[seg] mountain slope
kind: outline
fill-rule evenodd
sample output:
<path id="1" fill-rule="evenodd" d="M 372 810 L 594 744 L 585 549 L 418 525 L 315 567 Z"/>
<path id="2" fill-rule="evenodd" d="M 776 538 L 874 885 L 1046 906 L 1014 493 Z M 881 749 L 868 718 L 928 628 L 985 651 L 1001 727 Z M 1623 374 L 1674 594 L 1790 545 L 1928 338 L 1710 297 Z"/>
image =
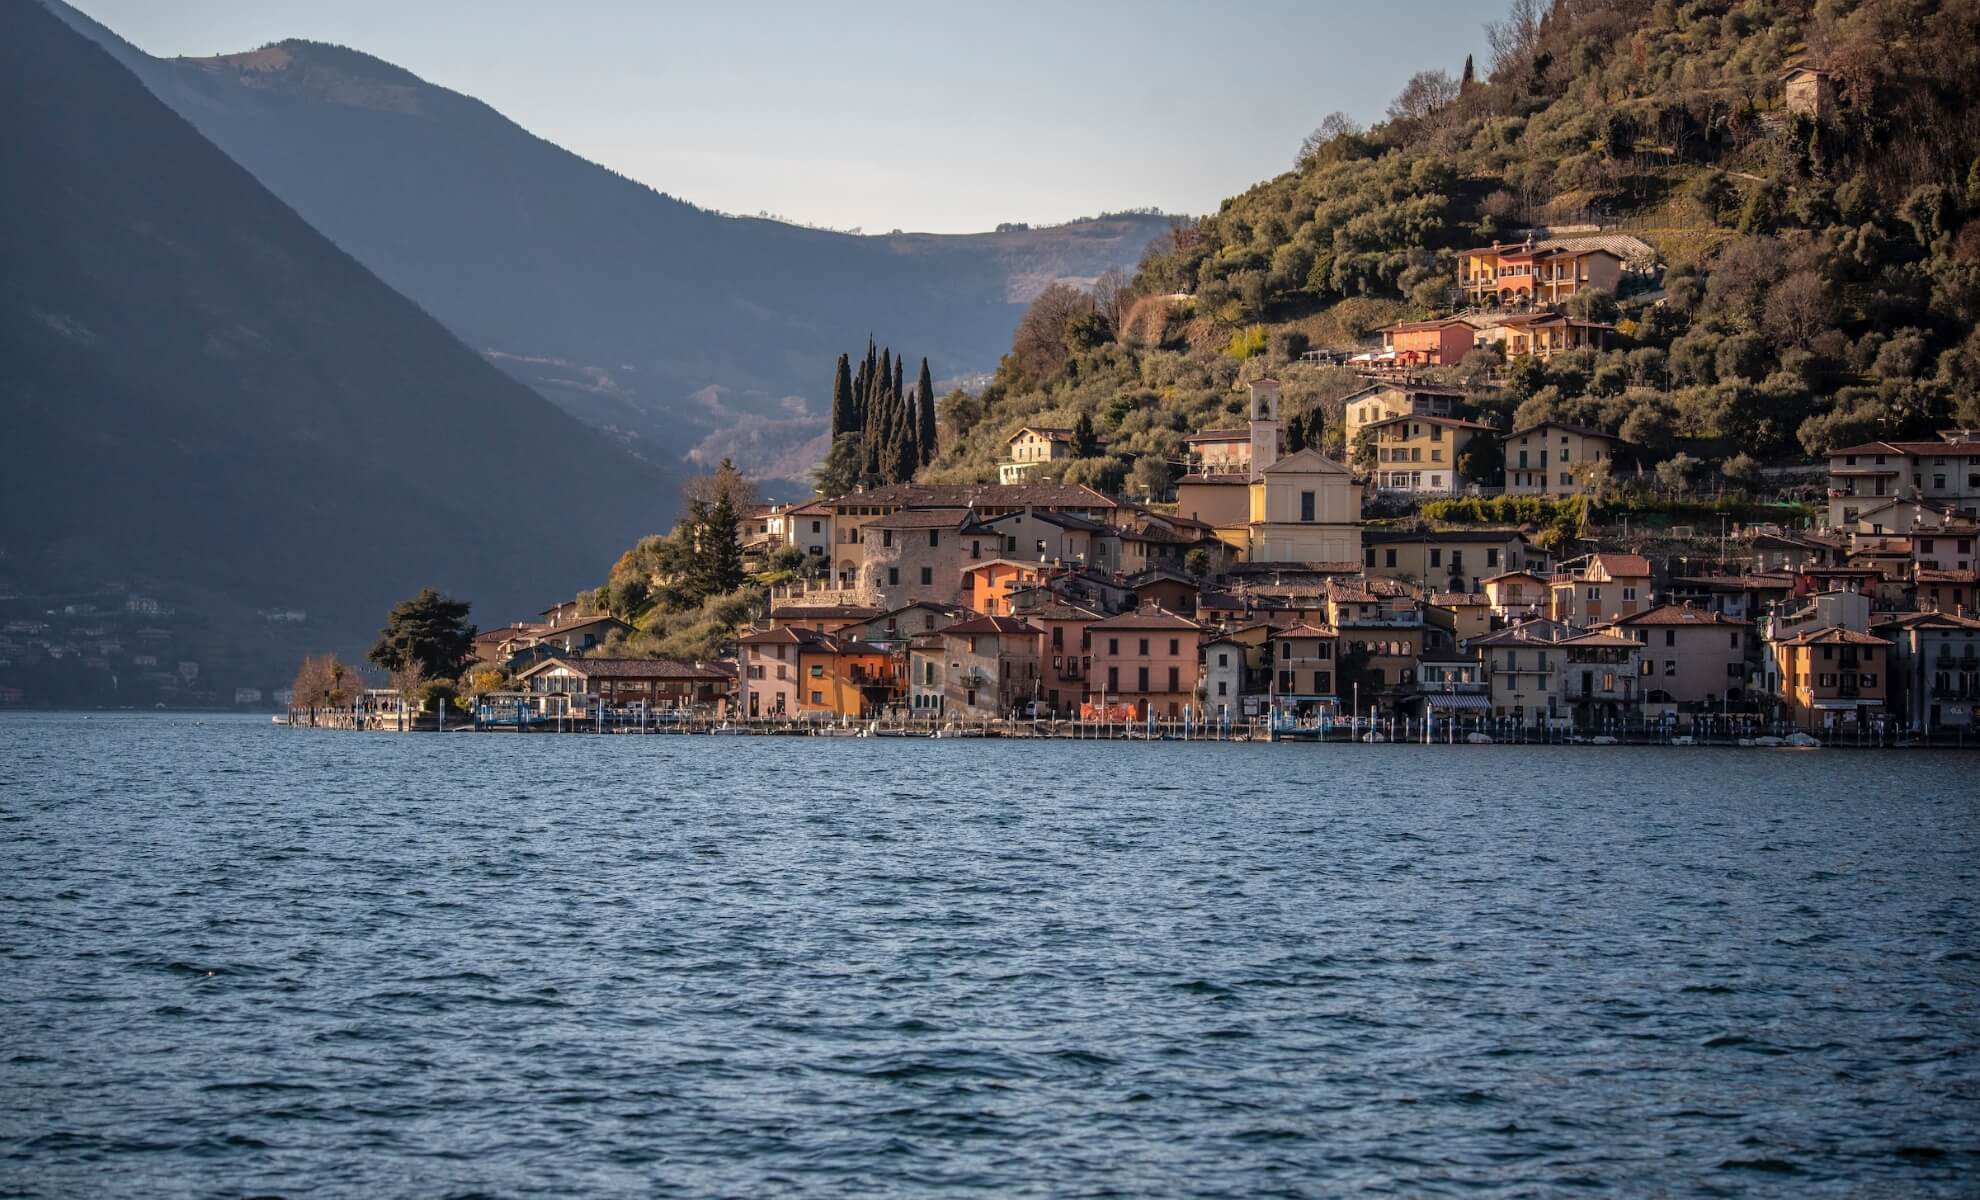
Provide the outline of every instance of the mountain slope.
<path id="1" fill-rule="evenodd" d="M 209 60 L 155 60 L 59 3 L 55 11 L 110 49 L 154 91 L 326 235 L 505 368 L 588 422 L 619 432 L 656 460 L 684 453 L 710 433 L 744 425 L 743 447 L 766 462 L 822 430 L 829 370 L 836 354 L 875 333 L 928 356 L 938 377 L 988 371 L 1007 344 L 1023 303 L 1055 278 L 1088 278 L 1133 264 L 1166 219 L 1139 215 L 983 235 L 863 237 L 710 213 L 622 178 L 528 133 L 489 107 L 351 49 L 294 41 Z"/>
<path id="2" fill-rule="evenodd" d="M 0 288 L 0 427 L 7 429 L 8 465 L 0 474 L 0 536 L 9 582 L 27 590 L 86 587 L 110 573 L 177 596 L 224 597 L 240 606 L 304 606 L 339 633 L 366 629 L 390 601 L 428 582 L 469 597 L 497 620 L 592 577 L 632 537 L 661 526 L 673 486 L 487 363 L 324 238 L 146 90 L 127 70 L 31 0 L 0 0 Z"/>

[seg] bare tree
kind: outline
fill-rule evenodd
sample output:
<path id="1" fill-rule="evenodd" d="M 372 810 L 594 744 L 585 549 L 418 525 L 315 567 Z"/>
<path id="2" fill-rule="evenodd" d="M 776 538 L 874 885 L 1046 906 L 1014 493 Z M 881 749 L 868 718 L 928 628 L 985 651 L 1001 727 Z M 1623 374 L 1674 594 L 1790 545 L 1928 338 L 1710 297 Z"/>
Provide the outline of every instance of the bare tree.
<path id="1" fill-rule="evenodd" d="M 1763 307 L 1763 325 L 1770 334 L 1790 345 L 1805 346 L 1818 334 L 1833 325 L 1835 310 L 1831 290 L 1815 272 L 1799 270 L 1768 290 Z"/>
<path id="2" fill-rule="evenodd" d="M 1092 295 L 1066 284 L 1055 283 L 1042 291 L 1028 308 L 1014 335 L 1012 351 L 1024 382 L 1030 387 L 1047 380 L 1063 366 L 1071 352 L 1066 339 L 1067 327 L 1075 319 L 1096 311 Z"/>
<path id="3" fill-rule="evenodd" d="M 697 502 L 711 508 L 723 497 L 727 497 L 738 513 L 742 513 L 757 502 L 758 494 L 755 483 L 744 475 L 729 458 L 723 458 L 714 471 L 690 477 L 682 484 L 683 508 L 692 508 Z"/>
<path id="4" fill-rule="evenodd" d="M 1295 162 L 1295 167 L 1302 167 L 1320 153 L 1324 147 L 1344 136 L 1358 136 L 1363 132 L 1362 127 L 1344 112 L 1336 111 L 1327 115 L 1316 129 L 1307 135 L 1301 146 Z"/>
<path id="5" fill-rule="evenodd" d="M 1387 116 L 1392 121 L 1420 123 L 1457 98 L 1459 85 L 1445 70 L 1420 71 L 1413 76 L 1387 110 Z"/>
<path id="6" fill-rule="evenodd" d="M 1541 0 L 1513 0 L 1505 20 L 1487 23 L 1485 28 L 1491 52 L 1490 75 L 1494 78 L 1502 78 L 1507 74 L 1524 68 L 1538 48 L 1541 13 Z"/>
<path id="7" fill-rule="evenodd" d="M 1118 333 L 1124 326 L 1128 313 L 1137 297 L 1131 287 L 1129 274 L 1118 267 L 1112 267 L 1098 277 L 1092 289 L 1092 293 L 1099 310 L 1109 323 L 1110 327 Z"/>

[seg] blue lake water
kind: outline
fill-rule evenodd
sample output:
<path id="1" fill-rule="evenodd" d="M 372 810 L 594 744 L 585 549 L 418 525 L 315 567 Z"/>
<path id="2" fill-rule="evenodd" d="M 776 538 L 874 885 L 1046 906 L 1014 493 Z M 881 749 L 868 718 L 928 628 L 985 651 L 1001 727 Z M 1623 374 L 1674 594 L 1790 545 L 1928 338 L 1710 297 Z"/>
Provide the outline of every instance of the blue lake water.
<path id="1" fill-rule="evenodd" d="M 1278 746 L 671 737 L 390 736 L 279 730 L 260 719 L 11 715 L 0 724 L 0 1196 L 878 1195 L 969 1189 L 996 1195 L 1973 1195 L 1980 1175 L 1980 755 L 1604 748 Z"/>

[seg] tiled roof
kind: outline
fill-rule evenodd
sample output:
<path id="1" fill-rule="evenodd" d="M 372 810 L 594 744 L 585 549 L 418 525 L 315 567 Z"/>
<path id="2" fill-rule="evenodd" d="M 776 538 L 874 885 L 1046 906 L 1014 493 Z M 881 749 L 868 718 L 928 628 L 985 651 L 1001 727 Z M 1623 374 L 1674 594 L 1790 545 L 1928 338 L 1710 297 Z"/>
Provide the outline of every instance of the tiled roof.
<path id="1" fill-rule="evenodd" d="M 1588 633 L 1562 639 L 1554 644 L 1565 646 L 1573 646 L 1589 648 L 1639 649 L 1641 644 L 1633 640 L 1600 633 Z"/>
<path id="2" fill-rule="evenodd" d="M 1284 629 L 1275 630 L 1270 636 L 1274 638 L 1332 638 L 1338 636 L 1338 631 L 1331 628 L 1320 627 L 1304 623 Z"/>
<path id="3" fill-rule="evenodd" d="M 943 507 L 926 509 L 906 509 L 875 518 L 867 523 L 870 527 L 888 529 L 947 529 L 960 527 L 969 523 L 973 514 L 969 508 Z"/>
<path id="4" fill-rule="evenodd" d="M 1837 626 L 1832 626 L 1799 634 L 1780 643 L 1789 646 L 1822 645 L 1858 645 L 1879 646 L 1888 644 L 1881 639 L 1871 635 L 1850 630 Z"/>
<path id="5" fill-rule="evenodd" d="M 1746 619 L 1731 617 L 1716 611 L 1677 604 L 1667 604 L 1614 620 L 1609 624 L 1617 626 L 1747 626 L 1752 623 Z"/>
<path id="6" fill-rule="evenodd" d="M 1404 413 L 1367 423 L 1361 428 L 1372 429 L 1404 422 L 1420 422 L 1444 427 L 1496 432 L 1495 427 L 1482 423 L 1455 418 L 1442 417 L 1415 413 Z"/>
<path id="7" fill-rule="evenodd" d="M 1364 545 L 1455 543 L 1488 543 L 1497 544 L 1512 541 L 1525 542 L 1525 533 L 1516 528 L 1484 529 L 1458 529 L 1441 531 L 1364 528 L 1361 535 Z"/>
<path id="8" fill-rule="evenodd" d="M 941 631 L 944 635 L 970 636 L 975 635 L 1038 635 L 1041 631 L 1022 619 L 1002 616 L 980 616 L 948 627 Z"/>
<path id="9" fill-rule="evenodd" d="M 1974 584 L 1980 576 L 1980 572 L 1970 569 L 1965 570 L 1921 568 L 1916 571 L 1916 582 L 1921 583 L 1946 584 Z"/>
<path id="10" fill-rule="evenodd" d="M 1592 556 L 1589 563 L 1591 570 L 1598 562 L 1612 578 L 1629 578 L 1644 577 L 1651 574 L 1651 564 L 1646 557 L 1634 554 L 1599 553 Z"/>
<path id="11" fill-rule="evenodd" d="M 1541 429 L 1554 429 L 1587 437 L 1595 437 L 1613 441 L 1620 441 L 1617 436 L 1590 427 L 1549 420 L 1513 430 L 1503 436 L 1508 439 L 1523 436 Z"/>
<path id="12" fill-rule="evenodd" d="M 1194 621 L 1158 607 L 1152 607 L 1105 619 L 1091 626 L 1092 630 L 1143 629 L 1201 630 L 1201 626 Z"/>
<path id="13" fill-rule="evenodd" d="M 521 673 L 526 676 L 542 672 L 555 663 L 582 675 L 611 677 L 692 680 L 725 680 L 729 676 L 722 671 L 696 664 L 659 659 L 607 658 L 573 658 L 551 657 Z"/>
<path id="14" fill-rule="evenodd" d="M 1434 606 L 1447 608 L 1489 606 L 1491 602 L 1488 597 L 1480 593 L 1450 592 L 1432 592 L 1427 601 Z"/>
<path id="15" fill-rule="evenodd" d="M 807 620 L 830 619 L 866 620 L 887 614 L 879 608 L 856 605 L 786 605 L 774 607 L 769 614 L 773 620 Z"/>
<path id="16" fill-rule="evenodd" d="M 1116 501 L 1084 485 L 1039 482 L 1004 485 L 990 484 L 940 485 L 894 484 L 838 496 L 827 503 L 834 505 L 923 508 L 940 507 L 999 507 L 1054 506 L 1096 509 L 1111 509 L 1118 506 Z"/>

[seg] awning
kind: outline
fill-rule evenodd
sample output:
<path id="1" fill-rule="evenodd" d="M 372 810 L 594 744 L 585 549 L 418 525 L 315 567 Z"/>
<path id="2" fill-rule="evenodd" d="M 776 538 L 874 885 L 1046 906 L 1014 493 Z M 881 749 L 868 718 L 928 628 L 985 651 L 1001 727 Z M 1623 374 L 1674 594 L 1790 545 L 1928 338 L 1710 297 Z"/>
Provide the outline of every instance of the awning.
<path id="1" fill-rule="evenodd" d="M 1864 707 L 1880 707 L 1882 702 L 1878 700 L 1818 699 L 1812 702 L 1812 707 L 1818 710 L 1833 711 L 1849 711 Z"/>
<path id="2" fill-rule="evenodd" d="M 1430 707 L 1455 710 L 1490 710 L 1489 697 L 1475 694 L 1448 694 L 1426 693 L 1425 697 Z"/>

